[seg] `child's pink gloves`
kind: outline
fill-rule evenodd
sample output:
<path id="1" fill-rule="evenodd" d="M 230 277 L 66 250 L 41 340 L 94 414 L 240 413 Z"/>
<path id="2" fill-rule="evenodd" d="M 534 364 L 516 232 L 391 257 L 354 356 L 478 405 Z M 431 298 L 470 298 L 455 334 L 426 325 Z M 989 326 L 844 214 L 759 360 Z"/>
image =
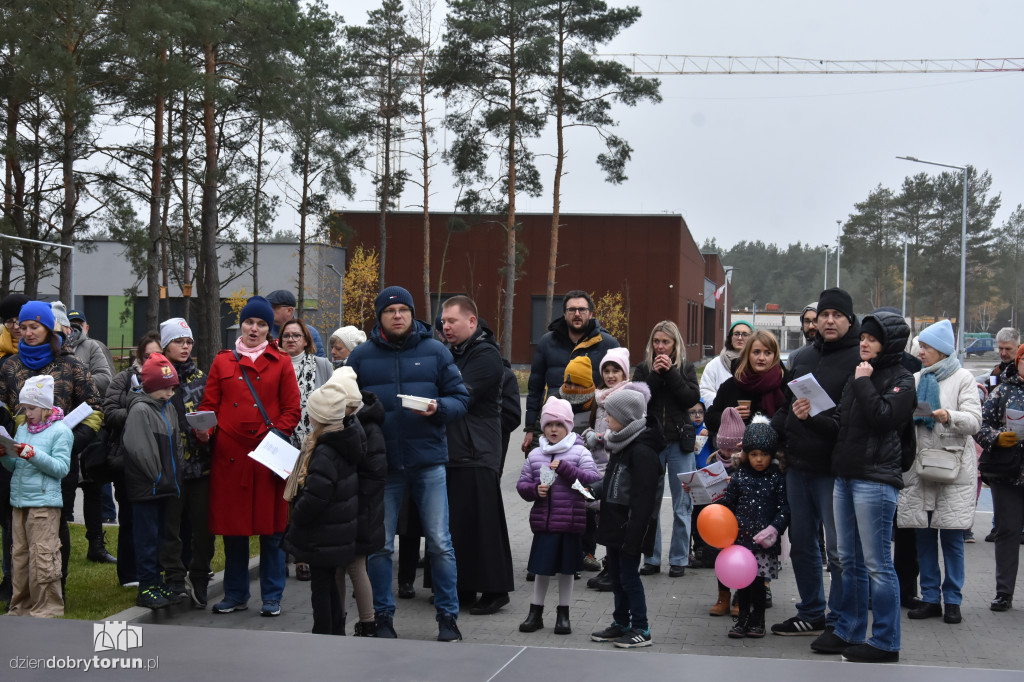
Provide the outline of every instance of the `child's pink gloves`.
<path id="1" fill-rule="evenodd" d="M 768 548 L 772 546 L 777 542 L 779 534 L 774 526 L 769 525 L 753 537 L 754 542 L 764 548 Z"/>

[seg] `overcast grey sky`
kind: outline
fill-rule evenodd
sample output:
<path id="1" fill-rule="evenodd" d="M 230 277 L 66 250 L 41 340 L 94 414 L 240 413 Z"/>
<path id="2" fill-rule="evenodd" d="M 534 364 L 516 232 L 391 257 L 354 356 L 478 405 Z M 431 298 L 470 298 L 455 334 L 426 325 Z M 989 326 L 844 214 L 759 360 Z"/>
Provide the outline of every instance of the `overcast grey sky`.
<path id="1" fill-rule="evenodd" d="M 878 183 L 897 189 L 906 175 L 942 170 L 895 159 L 902 154 L 953 165 L 971 164 L 992 174 L 994 193 L 1002 193 L 1003 206 L 996 219 L 1001 224 L 1018 203 L 1024 203 L 1024 137 L 1024 72 L 935 75 L 784 75 L 662 76 L 662 104 L 618 109 L 619 133 L 635 147 L 626 183 L 619 186 L 605 184 L 593 161 L 598 149 L 594 135 L 583 131 L 568 137 L 568 175 L 563 181 L 563 212 L 680 213 L 699 243 L 711 236 L 727 247 L 742 239 L 775 242 L 835 243 L 836 227 Z M 1024 3 L 1017 0 L 861 0 L 857 2 L 660 0 L 637 2 L 644 16 L 604 51 L 666 54 L 811 57 L 822 59 L 883 59 L 1024 57 Z M 363 0 L 328 0 L 328 4 L 350 24 L 365 24 L 367 11 L 380 4 Z M 539 198 L 517 197 L 520 211 L 547 212 L 551 210 L 551 169 L 544 165 L 545 194 Z M 436 175 L 432 205 L 435 211 L 449 210 L 456 195 L 448 175 Z M 368 211 L 373 205 L 373 190 L 367 178 L 361 178 L 355 199 L 337 198 L 335 206 Z M 416 202 L 417 188 L 408 189 L 402 207 Z"/>

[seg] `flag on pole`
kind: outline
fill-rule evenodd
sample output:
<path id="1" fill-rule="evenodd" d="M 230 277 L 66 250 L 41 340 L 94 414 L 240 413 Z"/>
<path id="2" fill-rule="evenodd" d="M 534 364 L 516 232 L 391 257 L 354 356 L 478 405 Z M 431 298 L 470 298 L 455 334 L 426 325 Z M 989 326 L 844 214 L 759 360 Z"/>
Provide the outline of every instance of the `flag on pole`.
<path id="1" fill-rule="evenodd" d="M 723 284 L 722 286 L 715 291 L 714 297 L 716 301 L 720 300 L 726 289 L 727 284 Z"/>

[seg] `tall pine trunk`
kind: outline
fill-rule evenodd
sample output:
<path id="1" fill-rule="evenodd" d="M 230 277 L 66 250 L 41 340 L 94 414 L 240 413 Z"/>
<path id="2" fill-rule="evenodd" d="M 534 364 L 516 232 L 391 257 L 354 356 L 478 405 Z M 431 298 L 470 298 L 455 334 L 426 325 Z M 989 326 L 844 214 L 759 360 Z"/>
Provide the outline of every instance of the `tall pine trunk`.
<path id="1" fill-rule="evenodd" d="M 262 170 L 265 124 L 265 117 L 260 113 L 258 120 L 256 179 L 254 202 L 254 216 L 252 262 L 253 288 L 254 294 L 259 293 L 258 266 L 259 232 L 261 223 L 262 197 Z"/>
<path id="2" fill-rule="evenodd" d="M 155 101 L 152 160 L 150 210 L 148 231 L 150 240 L 147 246 L 147 304 L 146 329 L 158 329 L 160 306 L 159 272 L 161 259 L 158 250 L 163 242 L 161 238 L 161 210 L 163 139 L 164 127 L 164 113 L 165 103 L 162 85 L 158 85 Z M 165 63 L 167 59 L 166 49 L 160 52 L 160 60 Z"/>
<path id="3" fill-rule="evenodd" d="M 208 367 L 221 347 L 220 292 L 217 246 L 218 215 L 217 210 L 218 188 L 218 155 L 215 118 L 216 66 L 215 46 L 210 43 L 204 43 L 203 47 L 205 70 L 205 82 L 203 108 L 205 159 L 204 178 L 202 192 L 200 221 L 201 239 L 200 257 L 202 261 L 201 277 L 199 281 L 199 338 L 200 364 Z"/>
<path id="4" fill-rule="evenodd" d="M 429 191 L 429 144 L 426 117 L 426 95 L 424 65 L 421 61 L 419 75 L 420 91 L 419 95 L 420 103 L 420 124 L 421 142 L 423 150 L 422 178 L 423 198 L 423 242 L 424 246 L 423 261 L 423 279 L 425 310 L 426 319 L 430 320 L 434 319 L 431 307 L 430 290 L 430 253 L 431 249 L 430 234 Z"/>
<path id="5" fill-rule="evenodd" d="M 507 182 L 508 202 L 506 252 L 506 271 L 501 336 L 501 348 L 503 357 L 511 360 L 513 314 L 516 276 L 516 243 L 515 188 L 516 166 L 515 152 L 517 91 L 516 71 L 513 66 L 511 71 L 510 90 L 510 120 L 508 144 L 508 178 Z M 511 46 L 510 63 L 514 65 L 516 56 L 514 42 Z"/>
<path id="6" fill-rule="evenodd" d="M 305 279 L 304 275 L 305 261 L 305 249 L 309 185 L 310 143 L 307 139 L 304 144 L 302 171 L 302 195 L 300 207 L 299 265 L 298 276 L 297 317 L 302 319 L 304 310 L 304 299 Z"/>
<path id="7" fill-rule="evenodd" d="M 558 68 L 555 95 L 556 123 L 556 164 L 553 185 L 553 199 L 552 218 L 545 298 L 545 312 L 544 323 L 547 324 L 552 319 L 554 290 L 556 281 L 560 217 L 560 184 L 563 171 L 565 153 L 564 148 L 564 132 L 563 128 L 564 106 L 564 15 L 559 11 L 558 50 Z"/>

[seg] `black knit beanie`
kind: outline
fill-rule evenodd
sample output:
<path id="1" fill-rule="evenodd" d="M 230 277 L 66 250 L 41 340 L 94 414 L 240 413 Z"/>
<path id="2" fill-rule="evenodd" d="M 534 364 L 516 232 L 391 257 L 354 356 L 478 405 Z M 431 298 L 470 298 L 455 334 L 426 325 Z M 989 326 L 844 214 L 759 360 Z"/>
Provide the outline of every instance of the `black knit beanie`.
<path id="1" fill-rule="evenodd" d="M 839 288 L 830 288 L 821 292 L 817 305 L 817 311 L 819 315 L 824 311 L 830 309 L 836 310 L 846 316 L 853 323 L 855 319 L 852 297 L 848 292 Z"/>

